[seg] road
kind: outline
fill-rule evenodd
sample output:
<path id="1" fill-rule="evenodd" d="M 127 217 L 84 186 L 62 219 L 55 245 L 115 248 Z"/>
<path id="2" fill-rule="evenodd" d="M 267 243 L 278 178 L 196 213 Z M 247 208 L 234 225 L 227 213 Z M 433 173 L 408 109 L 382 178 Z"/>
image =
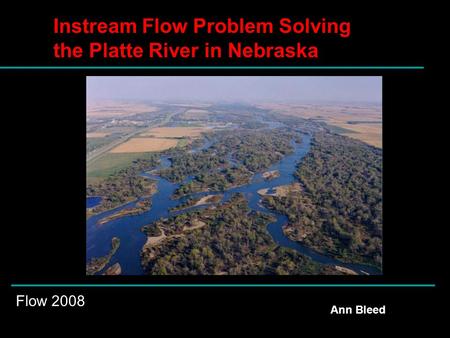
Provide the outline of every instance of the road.
<path id="1" fill-rule="evenodd" d="M 86 159 L 87 165 L 94 160 L 99 158 L 117 146 L 127 141 L 131 138 L 135 136 L 148 130 L 149 129 L 159 127 L 164 125 L 171 121 L 172 118 L 176 115 L 183 113 L 186 110 L 170 113 L 160 122 L 150 126 L 143 130 L 139 129 L 129 134 L 124 135 L 117 140 L 105 146 L 95 150 L 88 154 Z"/>

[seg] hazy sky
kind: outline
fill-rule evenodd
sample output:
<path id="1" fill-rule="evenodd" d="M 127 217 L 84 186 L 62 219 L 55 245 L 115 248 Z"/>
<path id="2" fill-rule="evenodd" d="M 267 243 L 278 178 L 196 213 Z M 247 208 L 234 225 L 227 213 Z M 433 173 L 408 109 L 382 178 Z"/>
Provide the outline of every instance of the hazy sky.
<path id="1" fill-rule="evenodd" d="M 87 92 L 89 100 L 106 99 L 130 99 L 168 101 L 172 100 L 213 101 L 314 101 L 368 102 L 381 103 L 382 97 L 382 77 L 370 76 L 342 76 L 336 77 L 298 76 L 155 76 L 114 77 L 87 77 Z"/>

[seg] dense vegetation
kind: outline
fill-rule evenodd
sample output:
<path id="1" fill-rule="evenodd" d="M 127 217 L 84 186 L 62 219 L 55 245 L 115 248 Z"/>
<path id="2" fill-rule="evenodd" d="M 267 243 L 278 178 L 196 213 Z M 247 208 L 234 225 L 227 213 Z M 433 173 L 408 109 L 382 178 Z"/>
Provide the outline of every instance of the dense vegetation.
<path id="1" fill-rule="evenodd" d="M 233 132 L 219 132 L 215 134 L 215 141 L 209 148 L 197 153 L 188 153 L 183 151 L 173 152 L 171 156 L 172 163 L 170 168 L 160 170 L 159 175 L 173 182 L 181 182 L 189 176 L 194 176 L 193 180 L 180 186 L 174 197 L 180 197 L 191 193 L 203 191 L 222 191 L 237 186 L 249 183 L 254 172 L 265 170 L 274 163 L 280 160 L 287 154 L 292 152 L 291 140 L 294 138 L 299 139 L 297 134 L 276 129 L 269 130 L 237 130 Z"/>
<path id="2" fill-rule="evenodd" d="M 217 169 L 223 167 L 226 163 L 225 159 L 210 151 L 204 151 L 196 153 L 181 151 L 179 151 L 171 157 L 171 167 L 163 169 L 158 172 L 160 176 L 174 182 L 181 182 L 188 176 Z"/>
<path id="3" fill-rule="evenodd" d="M 119 218 L 126 216 L 131 216 L 138 215 L 147 211 L 150 210 L 152 203 L 151 198 L 143 198 L 143 199 L 137 202 L 135 206 L 125 208 L 119 211 L 105 217 L 97 221 L 97 224 L 102 225 Z"/>
<path id="4" fill-rule="evenodd" d="M 174 198 L 178 198 L 193 193 L 207 191 L 222 191 L 241 185 L 249 183 L 253 174 L 244 167 L 232 167 L 197 175 L 193 180 L 185 184 L 183 184 L 178 188 L 174 194 Z"/>
<path id="5" fill-rule="evenodd" d="M 295 116 L 280 114 L 277 112 L 271 112 L 265 115 L 267 120 L 284 124 L 284 125 L 303 133 L 310 133 L 315 132 L 319 130 L 323 130 L 326 125 L 324 122 L 316 121 L 313 119 L 306 119 Z"/>
<path id="6" fill-rule="evenodd" d="M 271 274 L 340 274 L 333 267 L 318 264 L 293 250 L 278 247 L 266 230 L 267 224 L 273 220 L 271 216 L 249 210 L 245 196 L 237 193 L 226 203 L 215 208 L 210 208 L 186 213 L 153 223 L 143 228 L 148 236 L 160 236 L 163 232 L 167 237 L 159 244 L 144 248 L 141 255 L 144 268 L 148 274 L 157 275 L 171 274 L 176 275 L 219 274 L 246 275 Z M 201 222 L 204 226 L 193 230 L 188 230 L 192 225 Z"/>
<path id="7" fill-rule="evenodd" d="M 188 198 L 185 202 L 181 203 L 176 206 L 169 209 L 172 212 L 181 210 L 189 208 L 194 206 L 198 203 L 202 204 L 213 204 L 218 203 L 222 200 L 223 196 L 224 195 L 209 195 L 208 197 L 204 197 Z M 201 203 L 202 199 L 206 199 L 205 200 Z"/>
<path id="8" fill-rule="evenodd" d="M 313 134 L 311 149 L 296 170 L 296 185 L 286 185 L 263 197 L 263 205 L 288 216 L 288 224 L 282 229 L 288 237 L 329 256 L 348 262 L 370 264 L 381 268 L 382 254 L 382 151 L 347 137 L 335 135 L 347 130 L 341 127 L 329 126 L 320 118 L 308 120 L 240 104 L 216 104 L 209 108 L 210 112 L 191 118 L 202 126 L 204 122 L 217 123 L 218 128 L 189 143 L 152 155 L 147 159 L 138 159 L 122 170 L 113 167 L 114 173 L 102 181 L 87 186 L 87 196 L 103 196 L 101 204 L 87 211 L 88 215 L 104 211 L 139 198 L 142 202 L 101 219 L 100 223 L 146 211 L 151 207 L 151 199 L 141 197 L 153 195 L 157 185 L 150 179 L 140 176 L 140 172 L 154 169 L 159 162 L 159 156 L 166 155 L 171 159 L 171 167 L 156 171 L 160 176 L 180 185 L 171 198 L 177 198 L 198 192 L 227 190 L 250 182 L 255 172 L 262 172 L 293 151 L 291 140 L 300 141 L 300 131 Z M 149 238 L 141 253 L 142 264 L 146 272 L 151 275 L 244 274 L 342 274 L 334 266 L 319 264 L 293 250 L 279 247 L 267 231 L 267 225 L 275 220 L 268 214 L 251 211 L 243 195 L 237 194 L 230 200 L 220 205 L 219 195 L 215 196 L 214 206 L 185 210 L 201 200 L 193 196 L 169 211 L 177 211 L 173 217 L 159 220 L 142 228 Z M 106 266 L 111 257 L 111 253 L 103 257 L 93 259 L 87 266 L 87 274 L 95 274 Z M 87 150 L 92 150 L 106 140 L 88 139 Z M 179 126 L 182 115 L 175 115 L 168 125 Z M 161 124 L 166 119 L 167 111 L 159 117 Z M 277 176 L 268 172 L 265 178 L 268 180 Z M 151 116 L 143 116 L 143 123 Z M 186 126 L 195 126 L 187 120 Z M 195 150 L 203 146 L 204 150 Z"/>
<path id="9" fill-rule="evenodd" d="M 102 200 L 100 204 L 91 210 L 89 210 L 89 213 L 93 214 L 105 211 L 120 205 L 137 199 L 144 196 L 149 196 L 156 192 L 156 186 L 155 182 L 140 175 L 144 170 L 152 170 L 158 163 L 158 158 L 155 156 L 148 159 L 139 159 L 134 161 L 131 166 L 121 170 L 116 173 L 111 175 L 102 181 L 94 184 L 88 184 L 86 192 L 87 196 L 101 196 Z"/>
<path id="10" fill-rule="evenodd" d="M 266 112 L 264 109 L 258 108 L 252 105 L 245 104 L 239 103 L 223 103 L 219 104 L 215 104 L 208 108 L 208 111 L 213 112 L 207 115 L 206 119 L 208 122 L 231 123 L 239 126 L 240 128 L 251 129 L 263 128 L 265 125 L 261 122 L 256 120 L 255 116 L 262 114 Z M 201 119 L 205 121 L 205 118 Z"/>
<path id="11" fill-rule="evenodd" d="M 116 252 L 120 246 L 120 239 L 117 237 L 113 237 L 111 241 L 111 249 L 107 255 L 100 257 L 98 257 L 92 258 L 90 262 L 86 264 L 86 274 L 89 275 L 93 275 L 99 272 L 105 268 L 105 267 L 110 261 L 112 257 Z"/>
<path id="12" fill-rule="evenodd" d="M 292 239 L 300 241 L 317 250 L 346 261 L 369 263 L 381 267 L 382 258 L 382 153 L 380 149 L 369 146 L 359 141 L 329 133 L 317 133 L 314 137 L 310 151 L 304 159 L 298 169 L 296 174 L 301 183 L 303 190 L 300 194 L 290 194 L 285 197 L 277 197 L 271 196 L 263 198 L 265 205 L 287 215 L 290 223 L 284 229 L 286 234 Z"/>
<path id="13" fill-rule="evenodd" d="M 221 138 L 221 142 L 217 144 L 217 148 L 223 151 L 230 151 L 233 159 L 239 161 L 248 170 L 254 172 L 260 171 L 266 169 L 272 164 L 282 159 L 287 154 L 292 152 L 291 140 L 297 135 L 276 129 L 275 129 L 271 130 L 247 131 L 239 133 L 228 133 Z"/>
<path id="14" fill-rule="evenodd" d="M 117 139 L 121 135 L 119 134 L 112 134 L 104 137 L 92 138 L 87 138 L 86 143 L 86 153 L 88 153 L 88 154 L 94 150 L 104 146 L 112 142 Z"/>

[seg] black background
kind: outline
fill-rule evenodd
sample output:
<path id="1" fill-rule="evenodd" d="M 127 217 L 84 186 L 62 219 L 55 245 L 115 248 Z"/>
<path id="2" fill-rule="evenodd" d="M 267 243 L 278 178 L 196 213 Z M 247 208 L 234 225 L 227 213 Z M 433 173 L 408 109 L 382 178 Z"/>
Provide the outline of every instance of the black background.
<path id="1" fill-rule="evenodd" d="M 443 224 L 435 211 L 441 204 L 432 189 L 440 169 L 430 152 L 433 147 L 436 118 L 432 113 L 438 111 L 434 105 L 435 71 L 422 49 L 415 48 L 426 38 L 426 12 L 395 11 L 391 8 L 311 9 L 304 6 L 289 8 L 280 6 L 266 10 L 265 14 L 256 11 L 232 10 L 228 6 L 222 11 L 186 9 L 173 6 L 172 10 L 151 8 L 130 10 L 108 6 L 99 11 L 29 9 L 26 13 L 18 10 L 5 12 L 0 24 L 1 44 L 0 65 L 82 65 L 83 61 L 56 61 L 51 58 L 51 47 L 55 40 L 51 35 L 53 17 L 104 19 L 124 19 L 161 16 L 167 19 L 184 20 L 197 16 L 219 19 L 245 17 L 255 20 L 272 19 L 286 16 L 300 19 L 304 17 L 348 20 L 352 22 L 352 36 L 347 39 L 328 37 L 316 42 L 320 47 L 320 60 L 311 61 L 249 60 L 244 63 L 222 60 L 220 65 L 332 65 L 425 66 L 425 70 L 305 71 L 247 71 L 191 71 L 169 70 L 135 71 L 67 70 L 45 71 L 6 70 L 0 71 L 0 84 L 2 88 L 3 182 L 4 191 L 3 227 L 6 232 L 3 238 L 4 260 L 7 270 L 1 285 L 8 295 L 2 303 L 13 314 L 63 313 L 117 313 L 141 314 L 155 321 L 171 323 L 172 315 L 184 322 L 191 315 L 213 323 L 225 319 L 234 323 L 245 322 L 250 315 L 256 315 L 263 327 L 265 318 L 279 319 L 288 325 L 308 325 L 309 318 L 328 319 L 334 321 L 366 318 L 370 320 L 403 320 L 406 324 L 415 318 L 434 320 L 443 313 L 439 309 L 444 289 L 441 235 Z M 103 75 L 228 75 L 270 75 L 383 76 L 384 236 L 384 276 L 319 276 L 177 277 L 85 276 L 85 145 L 86 77 Z M 126 289 L 12 289 L 9 283 L 93 283 L 97 282 L 162 283 L 188 282 L 289 283 L 436 283 L 436 288 L 362 288 L 342 289 L 302 288 Z M 39 296 L 57 294 L 85 294 L 88 305 L 82 309 L 15 309 L 15 296 L 19 293 Z M 381 317 L 333 317 L 328 314 L 331 305 L 387 305 L 388 315 Z M 207 65 L 205 60 L 162 62 L 141 60 L 128 65 Z M 294 36 L 258 38 L 264 44 L 289 44 L 305 38 Z M 182 45 L 191 39 L 166 36 L 160 37 Z M 126 65 L 124 61 L 105 62 L 98 60 L 88 65 Z M 222 43 L 228 38 L 252 41 L 251 37 L 222 35 Z"/>

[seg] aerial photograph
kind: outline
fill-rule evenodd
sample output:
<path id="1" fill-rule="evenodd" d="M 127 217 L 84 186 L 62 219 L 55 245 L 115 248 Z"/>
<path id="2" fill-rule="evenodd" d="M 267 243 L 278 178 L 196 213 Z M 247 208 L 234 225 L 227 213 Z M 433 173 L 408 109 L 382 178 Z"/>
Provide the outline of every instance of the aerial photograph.
<path id="1" fill-rule="evenodd" d="M 382 76 L 92 76 L 86 79 L 86 275 L 337 275 L 381 275 L 383 259 L 382 178 Z"/>

